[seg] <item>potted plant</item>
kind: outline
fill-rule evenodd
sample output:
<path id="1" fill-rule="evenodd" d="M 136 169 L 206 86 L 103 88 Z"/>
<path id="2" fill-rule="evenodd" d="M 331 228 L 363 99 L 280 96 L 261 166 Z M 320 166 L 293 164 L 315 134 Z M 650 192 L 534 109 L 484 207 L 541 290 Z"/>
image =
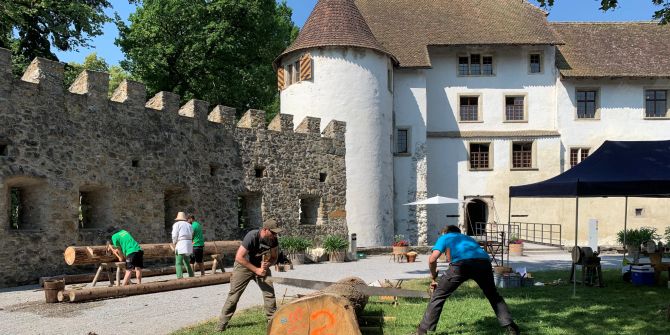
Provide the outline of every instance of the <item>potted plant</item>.
<path id="1" fill-rule="evenodd" d="M 644 243 L 648 241 L 658 239 L 658 235 L 656 233 L 656 228 L 648 227 L 642 227 L 638 229 L 634 229 L 622 230 L 617 233 L 617 240 L 620 244 L 624 245 L 626 249 L 630 254 L 633 259 L 633 263 L 636 264 L 639 262 L 640 254 L 640 246 Z"/>
<path id="2" fill-rule="evenodd" d="M 305 238 L 297 236 L 288 236 L 284 237 L 279 237 L 279 245 L 282 250 L 286 252 L 287 256 L 293 265 L 305 264 L 305 253 L 307 249 L 312 247 L 312 242 Z"/>
<path id="3" fill-rule="evenodd" d="M 416 261 L 417 253 L 413 251 L 406 253 L 407 261 L 408 263 Z"/>
<path id="4" fill-rule="evenodd" d="M 509 240 L 508 239 L 509 251 L 509 255 L 512 256 L 523 256 L 523 240 L 519 239 L 517 235 L 511 234 Z"/>
<path id="5" fill-rule="evenodd" d="M 323 249 L 329 254 L 329 258 L 330 262 L 340 263 L 344 261 L 347 249 L 349 244 L 347 240 L 341 236 L 335 235 L 329 235 L 324 238 L 322 245 Z"/>
<path id="6" fill-rule="evenodd" d="M 405 240 L 403 235 L 396 235 L 394 236 L 393 249 L 393 254 L 396 255 L 405 255 L 409 250 L 409 241 Z"/>

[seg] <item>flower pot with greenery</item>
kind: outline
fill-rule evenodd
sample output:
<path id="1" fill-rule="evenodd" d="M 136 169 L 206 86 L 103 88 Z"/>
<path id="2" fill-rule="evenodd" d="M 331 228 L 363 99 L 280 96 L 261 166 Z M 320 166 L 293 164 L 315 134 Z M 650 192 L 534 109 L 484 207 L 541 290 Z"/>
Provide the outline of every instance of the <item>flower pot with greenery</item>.
<path id="1" fill-rule="evenodd" d="M 509 256 L 523 256 L 523 240 L 519 239 L 516 235 L 510 235 L 510 238 L 508 242 L 509 246 Z"/>
<path id="2" fill-rule="evenodd" d="M 617 234 L 617 240 L 620 244 L 624 245 L 627 251 L 633 258 L 633 264 L 639 263 L 641 245 L 646 242 L 656 240 L 660 237 L 656 233 L 656 228 L 648 227 L 642 227 L 638 229 L 621 230 Z"/>
<path id="3" fill-rule="evenodd" d="M 312 247 L 312 241 L 302 237 L 296 236 L 287 236 L 285 237 L 279 237 L 279 243 L 280 249 L 286 252 L 287 256 L 293 265 L 305 264 L 305 253 L 307 249 Z"/>
<path id="4" fill-rule="evenodd" d="M 393 249 L 393 254 L 396 255 L 405 255 L 409 250 L 409 241 L 405 240 L 403 235 L 396 235 L 394 236 Z"/>
<path id="5" fill-rule="evenodd" d="M 334 235 L 329 235 L 324 238 L 322 245 L 323 248 L 329 255 L 330 262 L 339 263 L 344 262 L 346 254 L 346 250 L 349 245 L 348 241 L 344 238 L 340 236 Z"/>

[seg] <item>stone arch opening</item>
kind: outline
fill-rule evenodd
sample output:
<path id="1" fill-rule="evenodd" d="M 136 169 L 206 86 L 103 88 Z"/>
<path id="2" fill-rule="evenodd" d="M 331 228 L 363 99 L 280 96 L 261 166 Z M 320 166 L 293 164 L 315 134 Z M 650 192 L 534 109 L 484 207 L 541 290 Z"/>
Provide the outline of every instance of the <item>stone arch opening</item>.
<path id="1" fill-rule="evenodd" d="M 467 231 L 467 235 L 472 236 L 482 236 L 486 234 L 486 223 L 488 222 L 489 210 L 487 202 L 481 199 L 471 199 L 466 206 L 466 214 L 465 218 Z"/>

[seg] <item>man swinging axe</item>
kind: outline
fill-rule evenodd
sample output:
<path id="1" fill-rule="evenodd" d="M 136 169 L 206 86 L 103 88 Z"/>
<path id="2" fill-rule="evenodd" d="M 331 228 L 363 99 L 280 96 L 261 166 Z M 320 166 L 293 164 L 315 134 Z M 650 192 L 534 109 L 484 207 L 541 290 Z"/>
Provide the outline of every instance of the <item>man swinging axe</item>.
<path id="1" fill-rule="evenodd" d="M 464 282 L 470 279 L 475 281 L 488 299 L 496 315 L 501 326 L 506 328 L 508 334 L 520 334 L 519 328 L 512 319 L 507 305 L 495 287 L 490 259 L 487 253 L 479 246 L 478 242 L 469 236 L 463 235 L 457 226 L 448 226 L 445 234 L 439 237 L 429 258 L 429 267 L 432 278 L 430 289 L 434 291 L 423 318 L 417 330 L 417 334 L 422 335 L 430 331 L 435 331 L 444 305 L 447 298 Z M 451 258 L 451 263 L 445 275 L 438 279 L 437 266 L 437 259 L 448 249 L 450 250 Z"/>

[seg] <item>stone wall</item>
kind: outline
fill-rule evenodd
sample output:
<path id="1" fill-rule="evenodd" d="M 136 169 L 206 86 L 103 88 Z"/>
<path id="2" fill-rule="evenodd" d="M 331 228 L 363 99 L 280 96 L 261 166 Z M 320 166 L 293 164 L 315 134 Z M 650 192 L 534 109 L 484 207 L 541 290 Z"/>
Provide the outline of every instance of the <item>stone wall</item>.
<path id="1" fill-rule="evenodd" d="M 264 111 L 250 110 L 236 123 L 234 109 L 222 106 L 209 107 L 206 101 L 192 100 L 180 107 L 178 95 L 162 91 L 148 101 L 143 84 L 125 80 L 108 99 L 108 74 L 84 70 L 68 91 L 63 86 L 63 64 L 39 58 L 33 61 L 21 79 L 12 78 L 10 52 L 0 48 L 0 236 L 0 287 L 35 282 L 38 277 L 76 271 L 65 266 L 62 253 L 68 245 L 100 245 L 109 237 L 102 233 L 108 226 L 117 225 L 129 231 L 141 243 L 169 242 L 169 229 L 178 210 L 194 213 L 203 224 L 206 240 L 238 239 L 265 219 L 273 217 L 292 235 L 303 235 L 318 238 L 327 233 L 347 234 L 345 215 L 346 176 L 345 167 L 344 123 L 332 120 L 320 134 L 320 119 L 306 118 L 294 131 L 293 116 L 285 114 L 278 115 L 266 128 Z M 319 217 L 315 225 L 300 225 L 300 199 L 317 199 Z M 20 194 L 22 219 L 18 229 L 10 224 L 11 192 Z M 244 228 L 238 225 L 238 196 L 245 196 L 249 217 Z M 82 227 L 80 221 L 80 202 L 84 203 L 89 221 Z"/>

